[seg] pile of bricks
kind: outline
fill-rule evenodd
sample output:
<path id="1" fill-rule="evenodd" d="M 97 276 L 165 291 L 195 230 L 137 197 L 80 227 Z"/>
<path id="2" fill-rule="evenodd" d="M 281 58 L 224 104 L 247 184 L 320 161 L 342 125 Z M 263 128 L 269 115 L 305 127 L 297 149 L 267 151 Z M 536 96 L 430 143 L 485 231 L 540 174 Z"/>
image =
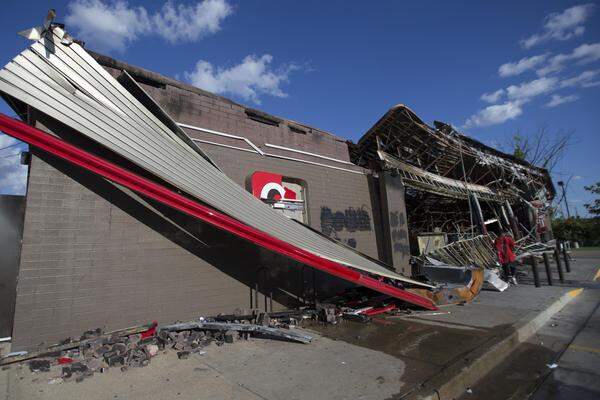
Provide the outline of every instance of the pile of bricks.
<path id="1" fill-rule="evenodd" d="M 32 372 L 48 372 L 52 365 L 62 366 L 60 379 L 66 382 L 73 381 L 80 382 L 96 373 L 104 373 L 108 368 L 117 367 L 123 371 L 133 367 L 144 367 L 150 364 L 151 358 L 171 344 L 167 341 L 163 340 L 152 332 L 150 334 L 138 333 L 128 335 L 110 334 L 105 334 L 98 328 L 97 330 L 85 332 L 80 341 L 80 345 L 74 348 L 49 354 L 44 357 L 29 361 L 29 367 Z M 67 339 L 61 344 L 67 344 L 73 339 Z"/>
<path id="2" fill-rule="evenodd" d="M 70 338 L 37 352 L 0 359 L 0 364 L 7 368 L 9 364 L 26 361 L 32 372 L 49 372 L 52 367 L 61 367 L 61 376 L 51 379 L 52 383 L 81 382 L 97 373 L 104 373 L 110 368 L 118 368 L 122 371 L 132 368 L 139 368 L 149 365 L 153 357 L 170 350 L 176 351 L 179 359 L 187 359 L 193 354 L 204 354 L 203 348 L 214 342 L 218 347 L 226 343 L 231 344 L 240 339 L 247 339 L 251 336 L 264 336 L 303 343 L 309 343 L 312 337 L 288 330 L 297 324 L 297 320 L 292 317 L 289 312 L 282 312 L 272 318 L 267 313 L 254 313 L 247 315 L 218 316 L 200 320 L 161 326 L 156 323 L 105 333 L 100 329 L 85 332 L 78 341 Z M 309 318 L 314 315 L 304 312 L 291 312 Z"/>

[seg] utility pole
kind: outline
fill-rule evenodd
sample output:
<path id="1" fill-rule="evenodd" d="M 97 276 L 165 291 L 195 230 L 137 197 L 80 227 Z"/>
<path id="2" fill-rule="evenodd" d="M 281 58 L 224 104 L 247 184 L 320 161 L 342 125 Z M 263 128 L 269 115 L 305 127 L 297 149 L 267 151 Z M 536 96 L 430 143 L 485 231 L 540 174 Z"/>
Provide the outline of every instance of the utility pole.
<path id="1" fill-rule="evenodd" d="M 561 187 L 562 191 L 562 195 L 565 205 L 567 213 L 567 218 L 570 218 L 570 212 L 566 195 L 566 186 L 564 182 L 562 181 L 558 181 L 557 184 Z"/>

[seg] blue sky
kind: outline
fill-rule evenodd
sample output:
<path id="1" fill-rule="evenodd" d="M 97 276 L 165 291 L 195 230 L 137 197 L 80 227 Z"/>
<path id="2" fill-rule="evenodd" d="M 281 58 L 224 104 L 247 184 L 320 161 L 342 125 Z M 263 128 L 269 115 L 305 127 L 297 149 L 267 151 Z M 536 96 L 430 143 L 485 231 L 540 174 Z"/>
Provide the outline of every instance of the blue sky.
<path id="1" fill-rule="evenodd" d="M 73 0 L 52 2 L 59 22 L 66 22 L 68 31 L 94 49 L 131 63 L 183 80 L 271 113 L 319 127 L 355 141 L 393 104 L 406 103 L 428 123 L 436 119 L 449 122 L 489 145 L 502 146 L 516 131 L 528 136 L 544 126 L 552 132 L 575 131 L 576 142 L 556 170 L 556 179 L 573 175 L 569 190 L 570 205 L 584 215 L 583 203 L 590 200 L 582 188 L 600 179 L 600 132 L 600 4 L 583 1 L 511 1 L 493 2 L 471 1 L 370 2 L 336 1 L 236 1 L 232 0 L 182 1 L 140 1 Z M 49 2 L 20 2 L 4 1 L 1 21 L 0 61 L 4 65 L 28 43 L 15 32 L 41 23 Z M 20 145 L 0 151 L 0 193 L 23 191 L 23 169 L 14 165 Z M 8 138 L 0 136 L 0 148 L 13 143 Z M 8 107 L 1 103 L 0 112 L 9 113 Z"/>

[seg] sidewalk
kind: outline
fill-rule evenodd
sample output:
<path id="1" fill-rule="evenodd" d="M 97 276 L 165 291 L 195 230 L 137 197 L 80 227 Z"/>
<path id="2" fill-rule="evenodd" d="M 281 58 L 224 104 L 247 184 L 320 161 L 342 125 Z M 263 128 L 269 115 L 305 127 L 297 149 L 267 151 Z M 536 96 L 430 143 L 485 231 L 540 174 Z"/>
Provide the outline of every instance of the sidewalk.
<path id="1" fill-rule="evenodd" d="M 156 358 L 148 367 L 97 374 L 81 383 L 48 384 L 48 379 L 59 374 L 60 370 L 32 375 L 26 367 L 0 371 L 0 399 L 139 399 L 175 398 L 180 399 L 362 399 L 421 398 L 440 393 L 442 398 L 450 398 L 449 394 L 456 398 L 499 363 L 562 308 L 583 297 L 576 288 L 589 287 L 600 262 L 600 251 L 590 256 L 574 261 L 565 285 L 545 286 L 536 288 L 526 280 L 502 293 L 484 291 L 472 304 L 443 308 L 451 314 L 407 317 L 392 317 L 377 319 L 368 324 L 346 322 L 337 326 L 315 327 L 316 338 L 313 343 L 305 345 L 258 339 L 217 347 L 208 347 L 207 354 L 180 361 L 170 353 Z M 579 345 L 592 347 L 586 340 Z"/>

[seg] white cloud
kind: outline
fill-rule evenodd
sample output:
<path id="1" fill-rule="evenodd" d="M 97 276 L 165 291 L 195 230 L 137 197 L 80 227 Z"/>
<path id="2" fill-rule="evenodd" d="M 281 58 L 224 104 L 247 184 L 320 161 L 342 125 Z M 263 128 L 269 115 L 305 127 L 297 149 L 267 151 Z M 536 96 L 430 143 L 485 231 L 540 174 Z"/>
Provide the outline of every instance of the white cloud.
<path id="1" fill-rule="evenodd" d="M 551 99 L 545 106 L 545 107 L 552 108 L 556 107 L 560 105 L 568 103 L 573 102 L 579 99 L 580 98 L 576 95 L 560 96 L 562 95 L 553 94 L 555 95 L 552 95 Z"/>
<path id="2" fill-rule="evenodd" d="M 165 4 L 160 12 L 154 15 L 153 21 L 159 35 L 171 42 L 175 42 L 179 40 L 195 41 L 211 33 L 219 31 L 222 20 L 232 13 L 232 9 L 226 1 L 220 0 L 206 0 L 193 5 L 187 6 L 180 4 L 176 6 L 170 1 Z"/>
<path id="3" fill-rule="evenodd" d="M 20 153 L 23 149 L 24 145 L 6 134 L 0 134 L 0 148 L 5 148 L 4 150 L 0 151 L 0 193 L 7 194 L 24 194 L 26 189 L 27 166 L 20 165 Z M 6 148 L 5 147 L 14 145 L 18 144 L 17 146 Z"/>
<path id="4" fill-rule="evenodd" d="M 509 101 L 502 104 L 494 105 L 489 106 L 481 110 L 467 119 L 464 126 L 465 128 L 474 127 L 481 127 L 500 124 L 516 118 L 523 113 L 522 105 L 526 103 L 526 100 L 516 100 L 514 101 Z"/>
<path id="5" fill-rule="evenodd" d="M 78 33 L 79 38 L 84 41 L 95 45 L 102 49 L 123 51 L 130 42 L 135 41 L 139 36 L 148 32 L 150 25 L 147 11 L 142 7 L 130 8 L 126 2 L 119 0 L 113 3 L 105 3 L 100 0 L 76 0 L 68 4 L 69 12 L 65 18 L 67 29 L 74 28 Z"/>
<path id="6" fill-rule="evenodd" d="M 77 33 L 78 38 L 103 50 L 112 50 L 123 51 L 128 45 L 144 35 L 156 34 L 171 42 L 182 41 L 194 41 L 219 30 L 222 20 L 232 13 L 232 9 L 225 0 L 206 0 L 189 6 L 181 5 L 174 5 L 171 1 L 167 1 L 160 10 L 152 15 L 143 7 L 130 7 L 125 0 L 117 0 L 113 2 L 106 2 L 102 0 L 75 0 L 68 4 L 69 12 L 66 17 L 67 30 L 74 29 Z"/>
<path id="7" fill-rule="evenodd" d="M 0 149 L 5 148 L 5 147 L 14 145 L 14 144 L 18 143 L 18 141 L 10 136 L 7 135 L 3 133 L 0 133 Z"/>
<path id="8" fill-rule="evenodd" d="M 232 94 L 260 105 L 260 95 L 266 95 L 283 98 L 288 96 L 281 88 L 281 84 L 288 82 L 290 73 L 299 68 L 294 64 L 275 68 L 271 67 L 273 56 L 266 54 L 260 57 L 253 55 L 246 56 L 240 64 L 227 68 L 216 68 L 209 62 L 202 60 L 198 61 L 195 68 L 192 72 L 185 72 L 183 77 L 194 85 L 208 91 L 220 94 Z"/>
<path id="9" fill-rule="evenodd" d="M 543 77 L 516 85 L 512 85 L 506 88 L 507 96 L 510 100 L 525 99 L 529 99 L 555 90 L 559 82 L 558 78 L 552 77 Z"/>
<path id="10" fill-rule="evenodd" d="M 539 76 L 544 76 L 554 72 L 558 72 L 564 69 L 567 62 L 577 60 L 577 63 L 581 65 L 587 64 L 595 61 L 600 60 L 600 41 L 599 43 L 587 44 L 583 44 L 574 49 L 570 54 L 559 54 L 549 59 L 548 64 L 536 71 Z"/>
<path id="11" fill-rule="evenodd" d="M 589 70 L 583 72 L 576 76 L 571 78 L 563 79 L 560 83 L 560 88 L 575 87 L 581 87 L 586 88 L 598 86 L 600 85 L 600 81 L 596 77 L 600 74 L 600 70 Z"/>
<path id="12" fill-rule="evenodd" d="M 549 55 L 548 53 L 544 54 L 528 57 L 523 58 L 517 62 L 507 63 L 500 66 L 498 72 L 501 77 L 506 77 L 518 75 L 528 70 L 534 69 L 536 67 L 547 59 Z"/>
<path id="13" fill-rule="evenodd" d="M 465 128 L 487 126 L 499 124 L 519 116 L 523 113 L 523 105 L 527 103 L 536 97 L 549 94 L 565 88 L 571 88 L 575 87 L 586 88 L 600 86 L 600 70 L 593 70 L 585 71 L 576 76 L 562 80 L 556 77 L 544 77 L 514 85 L 510 85 L 505 89 L 501 89 L 492 93 L 486 93 L 481 96 L 482 100 L 492 103 L 498 102 L 505 94 L 508 100 L 501 104 L 495 104 L 482 109 L 477 113 L 468 118 L 464 126 Z M 570 95 L 564 96 L 553 94 L 549 101 L 544 106 L 550 108 L 563 104 L 578 100 L 580 96 L 574 95 Z"/>
<path id="14" fill-rule="evenodd" d="M 496 91 L 491 93 L 486 93 L 482 94 L 480 98 L 484 101 L 488 103 L 495 103 L 505 94 L 505 90 L 504 89 L 500 89 Z"/>
<path id="15" fill-rule="evenodd" d="M 567 9 L 560 13 L 552 13 L 546 16 L 544 20 L 545 21 L 542 32 L 533 35 L 521 41 L 521 45 L 526 49 L 530 48 L 541 43 L 551 40 L 557 40 L 564 41 L 583 34 L 585 30 L 584 24 L 594 11 L 595 5 L 590 3 L 575 6 Z"/>

